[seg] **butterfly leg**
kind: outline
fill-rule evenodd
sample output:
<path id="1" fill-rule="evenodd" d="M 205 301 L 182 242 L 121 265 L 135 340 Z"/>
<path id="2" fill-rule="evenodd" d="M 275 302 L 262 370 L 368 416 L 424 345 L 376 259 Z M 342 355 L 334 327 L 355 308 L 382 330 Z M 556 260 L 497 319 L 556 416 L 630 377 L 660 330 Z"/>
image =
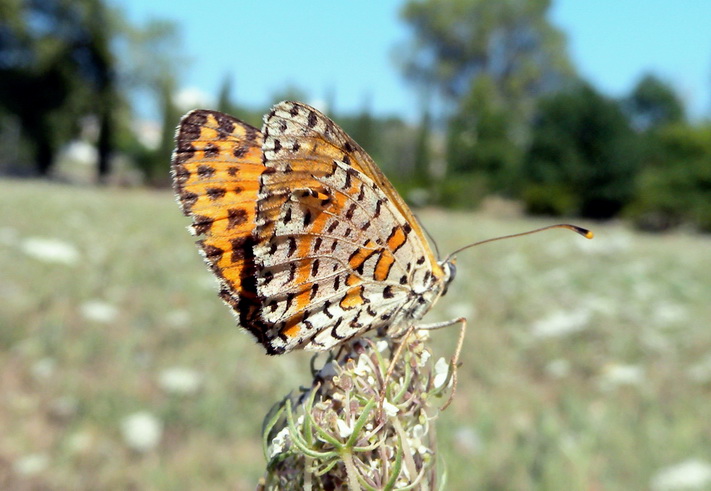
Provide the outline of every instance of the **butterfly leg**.
<path id="1" fill-rule="evenodd" d="M 450 361 L 452 385 L 452 390 L 448 399 L 440 410 L 444 410 L 450 405 L 456 392 L 457 380 L 457 370 L 458 362 L 461 351 L 466 330 L 467 320 L 463 317 L 458 318 L 436 323 L 417 326 L 417 329 L 428 330 L 435 330 L 453 325 L 459 323 L 461 324 L 460 331 L 455 351 Z"/>
<path id="2" fill-rule="evenodd" d="M 457 324 L 461 325 L 456 347 L 453 355 L 450 361 L 452 385 L 452 390 L 448 399 L 440 409 L 444 411 L 451 403 L 456 392 L 457 380 L 457 368 L 459 363 L 459 359 L 466 331 L 467 322 L 465 317 L 461 317 L 437 323 L 421 325 L 412 325 L 397 335 L 397 337 L 402 339 L 392 358 L 384 379 L 383 387 L 380 394 L 380 403 L 384 402 L 387 384 L 394 370 L 397 361 L 401 355 L 408 338 L 416 330 L 435 330 L 451 326 Z"/>
<path id="3" fill-rule="evenodd" d="M 382 404 L 385 399 L 386 391 L 388 383 L 396 365 L 396 363 L 400 356 L 410 335 L 414 332 L 417 326 L 413 325 L 395 336 L 402 339 L 394 353 L 384 378 L 382 388 L 380 394 L 380 408 L 382 408 Z"/>

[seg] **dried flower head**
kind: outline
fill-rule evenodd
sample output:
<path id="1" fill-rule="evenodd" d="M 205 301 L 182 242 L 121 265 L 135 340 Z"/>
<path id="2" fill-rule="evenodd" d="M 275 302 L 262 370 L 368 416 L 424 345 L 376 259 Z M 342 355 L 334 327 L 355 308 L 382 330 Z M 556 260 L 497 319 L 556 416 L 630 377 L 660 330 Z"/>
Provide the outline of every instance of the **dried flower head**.
<path id="1" fill-rule="evenodd" d="M 336 356 L 315 372 L 311 387 L 300 394 L 291 396 L 275 406 L 265 421 L 264 432 L 264 451 L 268 462 L 267 470 L 259 489 L 269 490 L 298 489 L 436 489 L 436 447 L 432 424 L 442 402 L 442 396 L 451 388 L 451 376 L 445 382 L 435 371 L 431 355 L 424 343 L 427 337 L 426 331 L 416 331 L 406 339 L 374 341 L 362 338 L 345 344 Z M 393 365 L 391 376 L 386 376 L 399 342 L 406 343 Z"/>

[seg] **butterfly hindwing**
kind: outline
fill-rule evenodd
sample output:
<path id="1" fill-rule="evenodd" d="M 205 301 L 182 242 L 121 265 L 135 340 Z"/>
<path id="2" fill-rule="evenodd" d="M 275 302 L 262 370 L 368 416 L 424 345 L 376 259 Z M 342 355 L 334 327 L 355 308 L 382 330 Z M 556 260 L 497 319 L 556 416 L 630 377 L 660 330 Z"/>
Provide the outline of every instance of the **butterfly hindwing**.
<path id="1" fill-rule="evenodd" d="M 364 171 L 368 168 L 361 160 L 362 150 L 330 120 L 314 109 L 295 103 L 281 103 L 265 119 L 264 163 L 269 170 L 262 175 L 258 207 L 258 234 L 262 240 L 255 250 L 258 273 L 258 292 L 264 303 L 262 319 L 275 327 L 270 333 L 276 343 L 288 349 L 313 342 L 315 349 L 326 349 L 358 333 L 387 325 L 407 298 L 413 275 L 422 270 L 427 250 L 410 225 L 377 184 Z"/>

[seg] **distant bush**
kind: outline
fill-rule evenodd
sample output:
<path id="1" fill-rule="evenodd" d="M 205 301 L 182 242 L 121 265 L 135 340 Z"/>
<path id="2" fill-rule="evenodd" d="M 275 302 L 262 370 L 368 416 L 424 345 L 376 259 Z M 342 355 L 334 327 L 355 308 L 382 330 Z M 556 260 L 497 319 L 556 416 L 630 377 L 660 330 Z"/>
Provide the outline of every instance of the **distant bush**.
<path id="1" fill-rule="evenodd" d="M 691 226 L 703 231 L 711 232 L 711 125 L 695 126 L 680 123 L 665 127 L 650 135 L 645 150 L 644 168 L 637 178 L 634 199 L 625 210 L 625 215 L 631 219 L 635 225 L 645 230 L 660 231 L 683 225 Z"/>
<path id="2" fill-rule="evenodd" d="M 639 137 L 633 132 L 628 119 L 617 101 L 604 97 L 587 84 L 580 84 L 570 89 L 542 99 L 539 103 L 536 118 L 533 124 L 531 141 L 523 163 L 523 183 L 520 195 L 528 212 L 561 215 L 577 215 L 592 218 L 609 218 L 615 216 L 630 200 L 633 194 L 633 185 L 638 166 L 637 144 Z"/>
<path id="3" fill-rule="evenodd" d="M 469 209 L 476 208 L 489 193 L 490 187 L 486 178 L 482 175 L 472 174 L 453 176 L 442 181 L 438 189 L 438 204 L 447 208 L 452 208 Z"/>
<path id="4" fill-rule="evenodd" d="M 472 88 L 469 94 L 460 101 L 460 105 L 448 124 L 446 148 L 448 166 L 447 187 L 450 193 L 461 189 L 465 194 L 460 197 L 450 196 L 451 200 L 466 203 L 472 201 L 469 192 L 462 182 L 477 183 L 480 194 L 485 192 L 512 195 L 520 180 L 521 149 L 512 136 L 517 125 L 514 117 L 498 95 L 492 81 L 483 76 Z M 481 184 L 486 184 L 485 188 L 481 188 Z"/>
<path id="5" fill-rule="evenodd" d="M 569 216 L 576 214 L 579 207 L 579 201 L 576 195 L 567 187 L 561 184 L 532 184 L 525 187 L 521 197 L 526 207 L 527 212 L 536 215 Z"/>

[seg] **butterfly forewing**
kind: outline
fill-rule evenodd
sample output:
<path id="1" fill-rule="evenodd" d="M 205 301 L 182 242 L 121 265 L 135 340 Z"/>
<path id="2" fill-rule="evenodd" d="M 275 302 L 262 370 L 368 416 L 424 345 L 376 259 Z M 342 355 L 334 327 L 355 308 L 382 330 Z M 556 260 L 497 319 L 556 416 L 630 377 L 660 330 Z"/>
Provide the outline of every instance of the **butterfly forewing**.
<path id="1" fill-rule="evenodd" d="M 205 110 L 194 110 L 183 117 L 176 133 L 176 147 L 172 161 L 172 173 L 175 190 L 184 213 L 192 219 L 191 233 L 204 237 L 197 242 L 206 261 L 221 283 L 220 296 L 239 314 L 240 324 L 260 337 L 263 330 L 259 324 L 256 290 L 256 275 L 253 254 L 256 202 L 259 189 L 259 177 L 265 168 L 262 162 L 263 137 L 259 130 L 226 114 Z"/>

